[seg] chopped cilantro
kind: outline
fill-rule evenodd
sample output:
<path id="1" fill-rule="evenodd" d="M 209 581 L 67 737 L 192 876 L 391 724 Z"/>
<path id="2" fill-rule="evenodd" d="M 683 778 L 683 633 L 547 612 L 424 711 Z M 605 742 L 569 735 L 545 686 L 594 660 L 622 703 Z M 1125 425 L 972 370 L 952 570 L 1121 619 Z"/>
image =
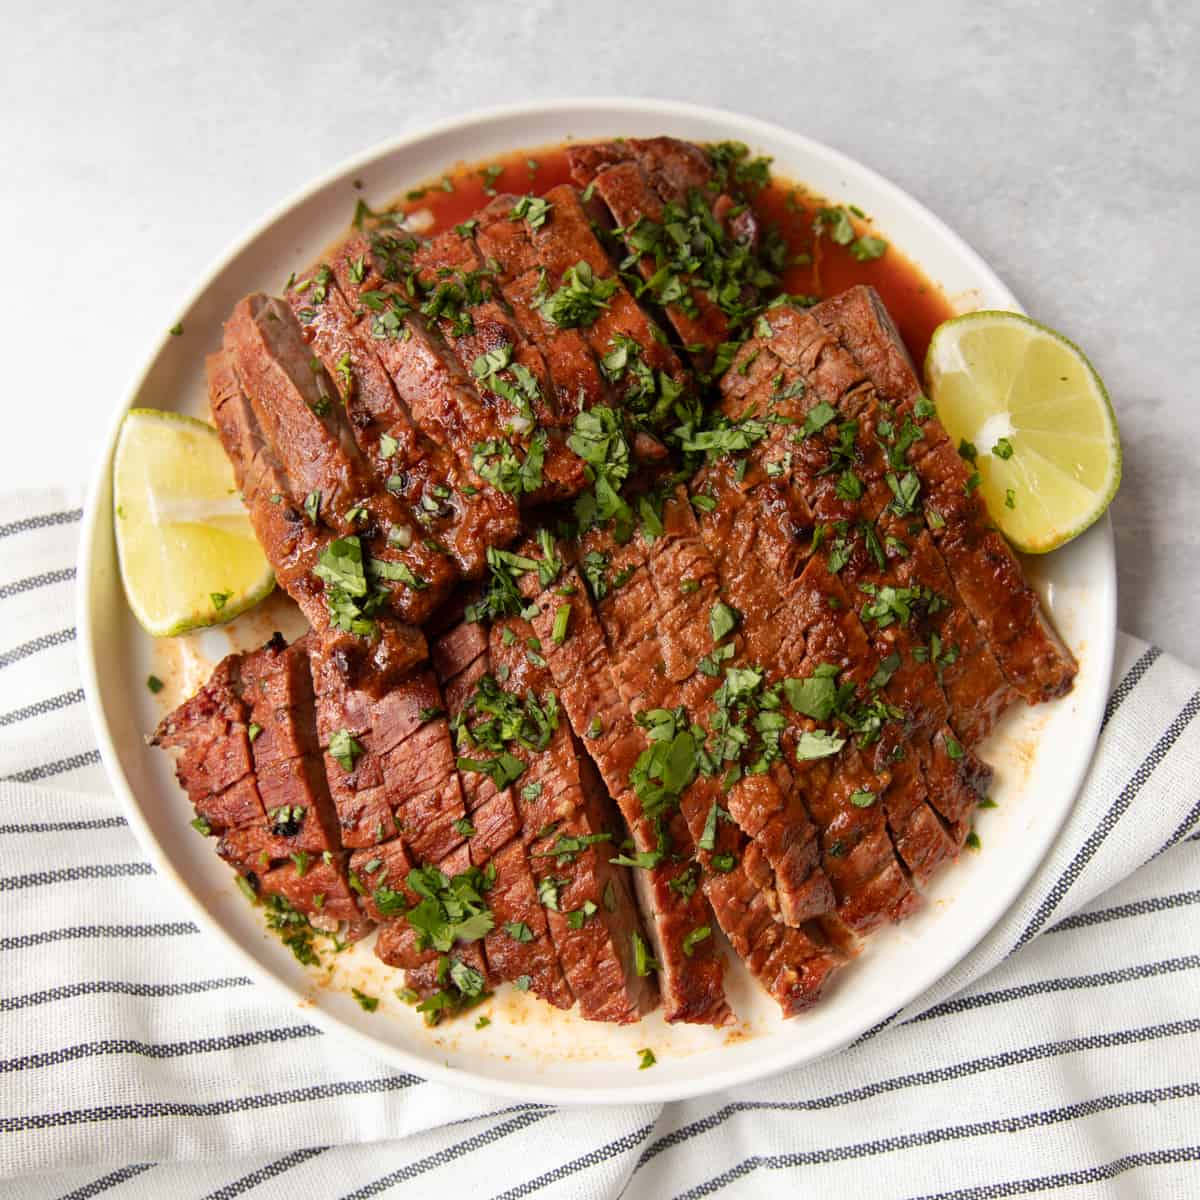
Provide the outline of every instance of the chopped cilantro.
<path id="1" fill-rule="evenodd" d="M 631 933 L 631 938 L 634 956 L 635 973 L 640 977 L 647 976 L 652 970 L 656 971 L 661 969 L 659 964 L 650 953 L 649 948 L 636 930 Z"/>
<path id="2" fill-rule="evenodd" d="M 561 328 L 573 328 L 591 325 L 608 305 L 609 301 L 619 288 L 619 282 L 615 277 L 597 278 L 588 262 L 580 261 L 563 273 L 562 286 L 542 300 L 539 307 L 546 320 Z"/>
<path id="3" fill-rule="evenodd" d="M 352 770 L 357 759 L 364 752 L 364 748 L 348 729 L 342 728 L 333 733 L 330 739 L 328 750 L 331 757 L 347 772 Z"/>
<path id="4" fill-rule="evenodd" d="M 796 743 L 795 756 L 799 761 L 818 759 L 830 756 L 840 751 L 845 744 L 845 740 L 823 730 L 815 730 L 802 733 Z"/>
<path id="5" fill-rule="evenodd" d="M 711 926 L 703 925 L 692 930 L 684 939 L 682 945 L 683 951 L 686 957 L 692 957 L 697 946 L 711 937 L 712 933 Z"/>

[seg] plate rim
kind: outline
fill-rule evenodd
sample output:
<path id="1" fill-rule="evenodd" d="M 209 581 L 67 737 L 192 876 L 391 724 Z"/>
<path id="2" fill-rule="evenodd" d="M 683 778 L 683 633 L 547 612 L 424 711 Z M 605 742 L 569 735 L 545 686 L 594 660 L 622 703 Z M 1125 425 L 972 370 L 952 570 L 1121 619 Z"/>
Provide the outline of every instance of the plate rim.
<path id="1" fill-rule="evenodd" d="M 893 206 L 930 228 L 1018 311 L 1024 311 L 1010 289 L 988 263 L 940 217 L 890 179 L 838 149 L 779 124 L 724 108 L 656 98 L 595 96 L 487 106 L 427 124 L 354 153 L 291 192 L 234 238 L 184 297 L 175 314 L 190 311 L 238 257 L 276 223 L 322 189 L 386 156 L 396 155 L 417 144 L 481 125 L 579 112 L 661 116 L 666 129 L 674 117 L 727 125 L 739 139 L 788 142 L 872 182 Z M 105 772 L 139 843 L 161 877 L 185 901 L 194 919 L 274 998 L 293 1007 L 306 998 L 236 940 L 183 879 L 151 829 L 123 771 L 101 697 L 96 665 L 91 599 L 99 525 L 108 511 L 102 506 L 115 443 L 124 416 L 142 390 L 170 335 L 155 336 L 116 405 L 88 483 L 78 544 L 80 569 L 75 591 L 78 653 L 87 710 Z M 780 1055 L 778 1061 L 721 1067 L 661 1083 L 636 1075 L 629 1084 L 573 1085 L 502 1079 L 422 1058 L 404 1048 L 382 1042 L 317 1005 L 304 1004 L 303 1017 L 341 1043 L 352 1045 L 377 1062 L 406 1070 L 420 1079 L 505 1098 L 562 1105 L 656 1103 L 692 1098 L 771 1077 L 836 1053 L 863 1035 L 861 1031 L 811 1053 L 800 1042 L 796 1053 Z M 1044 861 L 1072 811 L 1093 758 L 1107 692 L 1100 687 L 1079 719 L 1087 728 L 1086 750 L 1070 788 L 1071 800 L 1045 834 L 1045 844 L 1016 871 L 994 915 L 958 954 L 905 1000 L 907 1004 L 951 973 L 996 927 Z M 1089 655 L 1099 655 L 1099 679 L 1110 680 L 1116 640 L 1116 547 L 1108 513 L 1082 536 L 1104 541 L 1106 610 L 1099 615 L 1105 642 L 1089 645 Z"/>

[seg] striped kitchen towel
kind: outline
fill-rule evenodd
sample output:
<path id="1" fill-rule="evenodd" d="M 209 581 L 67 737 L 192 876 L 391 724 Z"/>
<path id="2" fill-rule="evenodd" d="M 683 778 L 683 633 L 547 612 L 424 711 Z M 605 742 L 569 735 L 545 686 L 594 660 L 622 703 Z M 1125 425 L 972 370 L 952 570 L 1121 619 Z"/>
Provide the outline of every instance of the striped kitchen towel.
<path id="1" fill-rule="evenodd" d="M 1034 880 L 996 929 L 941 984 L 840 1055 L 748 1088 L 685 1103 L 580 1111 L 487 1100 L 391 1070 L 315 1031 L 298 1012 L 267 999 L 198 930 L 185 906 L 157 880 L 107 788 L 84 710 L 74 643 L 74 578 L 79 511 L 59 492 L 0 501 L 0 1011 L 0 1189 L 19 1197 L 464 1196 L 469 1197 L 931 1196 L 985 1198 L 1033 1194 L 1194 1196 L 1200 1193 L 1200 931 L 1200 678 L 1153 648 L 1122 636 L 1098 755 L 1071 818 Z"/>

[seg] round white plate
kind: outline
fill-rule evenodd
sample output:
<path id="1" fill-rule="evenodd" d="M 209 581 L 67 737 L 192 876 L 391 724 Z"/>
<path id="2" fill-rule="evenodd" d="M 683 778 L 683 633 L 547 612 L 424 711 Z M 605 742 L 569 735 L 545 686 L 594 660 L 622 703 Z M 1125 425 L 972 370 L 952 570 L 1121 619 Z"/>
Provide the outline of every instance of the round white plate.
<path id="1" fill-rule="evenodd" d="M 236 300 L 251 289 L 278 293 L 291 271 L 306 266 L 343 232 L 359 194 L 378 204 L 456 164 L 573 139 L 670 134 L 697 141 L 737 139 L 774 158 L 778 171 L 830 199 L 864 207 L 882 231 L 962 308 L 1017 308 L 1016 300 L 986 264 L 941 222 L 899 189 L 845 156 L 782 128 L 729 113 L 661 101 L 596 100 L 499 109 L 464 117 L 383 146 L 345 164 L 272 213 L 214 267 L 179 315 L 164 315 L 164 331 L 181 319 L 183 336 L 166 336 L 120 405 L 87 501 L 81 547 L 79 638 L 87 698 L 105 767 L 139 837 L 165 883 L 184 896 L 202 925 L 279 1001 L 299 1006 L 319 1027 L 400 1068 L 440 1081 L 522 1099 L 564 1103 L 662 1102 L 746 1083 L 831 1052 L 886 1018 L 948 972 L 998 920 L 1035 870 L 1069 811 L 1093 751 L 1108 686 L 1115 631 L 1114 541 L 1106 518 L 1069 546 L 1029 566 L 1032 578 L 1081 666 L 1074 692 L 1056 704 L 1012 713 L 983 751 L 996 770 L 995 809 L 980 814 L 981 853 L 969 853 L 935 882 L 922 913 L 875 936 L 813 1011 L 785 1023 L 735 970 L 732 996 L 744 1023 L 734 1033 L 670 1028 L 655 1014 L 631 1030 L 588 1024 L 505 988 L 485 1009 L 493 1024 L 478 1033 L 469 1018 L 429 1032 L 391 990 L 402 981 L 361 948 L 338 957 L 335 986 L 320 986 L 264 928 L 207 842 L 189 828 L 190 811 L 165 755 L 146 746 L 144 738 L 163 714 L 163 701 L 199 685 L 210 661 L 266 637 L 283 604 L 172 647 L 152 642 L 135 624 L 123 599 L 114 549 L 109 478 L 112 444 L 126 407 L 147 406 L 206 415 L 202 357 L 218 345 L 220 324 Z M 347 993 L 352 981 L 384 999 L 376 1013 L 363 1013 Z M 165 672 L 172 689 L 155 699 L 144 684 L 149 671 Z M 658 1065 L 638 1071 L 638 1049 L 653 1047 Z"/>

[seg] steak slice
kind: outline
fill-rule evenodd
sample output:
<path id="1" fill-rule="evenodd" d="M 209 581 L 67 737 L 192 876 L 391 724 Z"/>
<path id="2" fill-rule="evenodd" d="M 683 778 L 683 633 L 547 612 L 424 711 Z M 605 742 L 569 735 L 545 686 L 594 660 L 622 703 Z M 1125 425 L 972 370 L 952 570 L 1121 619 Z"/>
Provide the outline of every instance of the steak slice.
<path id="1" fill-rule="evenodd" d="M 740 822 L 720 819 L 724 804 L 740 808 L 744 801 L 724 795 L 719 779 L 699 773 L 679 796 L 679 809 L 687 825 L 682 836 L 699 849 L 702 888 L 724 933 L 743 962 L 789 1017 L 813 1004 L 828 977 L 845 960 L 814 921 L 789 926 L 778 915 L 779 904 L 761 846 L 745 838 Z M 681 688 L 671 680 L 672 662 L 689 663 L 693 673 L 699 658 L 679 645 L 678 629 L 696 632 L 695 613 L 678 622 L 671 615 L 698 593 L 683 589 L 665 561 L 657 589 L 647 560 L 665 539 L 656 539 L 649 555 L 635 538 L 621 548 L 606 535 L 593 534 L 587 540 L 594 552 L 604 553 L 626 581 L 597 602 L 596 610 L 608 642 L 614 677 L 629 707 L 653 722 L 655 715 L 682 706 L 693 720 L 711 715 L 712 681 L 702 673 L 692 675 L 692 686 Z M 768 779 L 745 780 L 751 794 L 744 797 L 745 809 L 760 804 Z M 778 810 L 782 801 L 777 797 L 765 811 Z M 743 791 L 741 781 L 731 791 Z"/>
<path id="2" fill-rule="evenodd" d="M 552 206 L 547 221 L 531 232 L 532 248 L 546 274 L 547 297 L 538 309 L 549 324 L 564 323 L 546 315 L 555 311 L 553 300 L 556 291 L 569 284 L 568 272 L 576 272 L 583 263 L 595 279 L 617 285 L 597 315 L 579 326 L 591 349 L 602 362 L 611 362 L 614 351 L 623 351 L 654 373 L 653 383 L 647 384 L 644 374 L 628 368 L 608 367 L 609 378 L 622 405 L 652 428 L 671 414 L 670 404 L 675 397 L 691 389 L 692 381 L 685 367 L 667 343 L 663 333 L 634 300 L 615 271 L 593 228 L 576 189 L 567 184 L 549 190 L 543 198 Z"/>
<path id="3" fill-rule="evenodd" d="M 323 585 L 313 572 L 321 556 L 335 539 L 330 533 L 307 521 L 289 493 L 287 480 L 272 449 L 266 443 L 252 407 L 238 379 L 230 356 L 222 352 L 206 359 L 210 402 L 214 421 L 243 496 L 256 535 L 274 569 L 278 581 L 295 601 L 331 651 L 336 653 L 338 665 L 350 683 L 378 690 L 404 675 L 426 656 L 426 642 L 419 630 L 381 614 L 374 619 L 374 633 L 368 637 L 335 628 Z"/>
<path id="4" fill-rule="evenodd" d="M 636 265 L 644 281 L 636 294 L 661 306 L 686 349 L 702 369 L 720 371 L 733 347 L 729 344 L 739 327 L 752 316 L 763 288 L 776 282 L 780 262 L 773 239 L 764 243 L 736 170 L 717 170 L 709 153 L 699 146 L 673 138 L 659 137 L 570 147 L 567 154 L 575 181 L 590 188 L 609 211 L 629 254 L 622 267 Z"/>
<path id="5" fill-rule="evenodd" d="M 319 744 L 324 748 L 326 777 L 337 815 L 342 846 L 350 850 L 369 848 L 396 838 L 397 826 L 384 782 L 382 760 L 376 745 L 372 699 L 366 692 L 348 688 L 334 658 L 318 640 L 312 644 L 309 661 L 314 690 Z M 402 682 L 400 690 L 412 686 Z"/>
<path id="6" fill-rule="evenodd" d="M 525 220 L 513 214 L 521 198 L 507 195 L 497 197 L 475 217 L 474 240 L 481 256 L 494 269 L 496 285 L 525 336 L 539 349 L 545 362 L 554 394 L 555 408 L 564 426 L 570 423 L 578 412 L 602 403 L 612 408 L 615 399 L 610 386 L 584 335 L 576 328 L 558 326 L 543 319 L 539 306 L 545 290 L 543 271 L 531 238 L 531 231 Z"/>
<path id="7" fill-rule="evenodd" d="M 435 865 L 448 880 L 471 872 L 472 864 L 462 829 L 466 816 L 441 695 L 430 671 L 418 672 L 378 699 L 345 689 L 334 666 L 317 653 L 310 663 L 317 692 L 318 721 L 326 751 L 325 767 L 346 845 L 351 847 L 348 880 L 368 917 L 380 923 L 375 952 L 387 964 L 406 969 L 408 986 L 432 1006 L 424 1010 L 431 1019 L 464 1008 L 493 977 L 484 955 L 482 941 L 457 941 L 445 952 L 426 944 L 406 914 L 423 899 L 410 885 L 410 872 Z M 474 981 L 465 993 L 458 982 Z M 337 734 L 349 735 L 350 740 L 332 741 Z"/>
<path id="8" fill-rule="evenodd" d="M 676 815 L 665 823 L 662 839 L 630 783 L 630 774 L 648 742 L 616 686 L 613 660 L 579 572 L 570 567 L 550 586 L 542 590 L 531 574 L 522 581 L 539 612 L 531 621 L 570 725 L 596 765 L 606 788 L 622 813 L 631 836 L 633 855 L 649 864 L 634 875 L 659 971 L 666 1021 L 725 1026 L 734 1019 L 724 996 L 721 961 L 710 936 L 688 947 L 688 938 L 713 925 L 712 911 L 698 883 L 699 867 L 694 861 L 687 828 Z M 559 608 L 567 607 L 570 636 L 558 643 L 552 635 Z M 660 841 L 670 840 L 671 851 L 663 855 Z"/>
<path id="9" fill-rule="evenodd" d="M 671 261 L 680 248 L 666 232 L 666 226 L 698 216 L 711 243 L 720 244 L 728 235 L 713 218 L 707 199 L 699 190 L 712 178 L 706 159 L 698 147 L 677 143 L 698 157 L 684 186 L 657 191 L 646 167 L 645 141 L 627 142 L 569 148 L 568 157 L 576 183 L 590 186 L 608 210 L 633 262 L 645 281 L 644 292 L 661 305 L 682 343 L 693 351 L 702 367 L 710 366 L 719 346 L 730 339 L 729 318 L 690 271 L 671 271 Z"/>
<path id="10" fill-rule="evenodd" d="M 982 497 L 968 488 L 969 471 L 935 416 L 918 419 L 923 437 L 910 448 L 908 459 L 920 480 L 925 499 L 924 515 L 930 534 L 961 597 L 1009 682 L 1029 704 L 1063 696 L 1071 687 L 1078 665 L 1050 624 L 1016 557 L 990 521 Z M 874 289 L 859 286 L 820 304 L 813 314 L 859 362 L 881 396 L 895 408 L 897 419 L 916 418 L 921 386 L 898 333 Z"/>
<path id="11" fill-rule="evenodd" d="M 496 922 L 483 943 L 489 967 L 495 977 L 514 983 L 520 980 L 530 990 L 557 1007 L 570 1008 L 574 999 L 563 974 L 526 851 L 512 787 L 497 788 L 495 780 L 483 771 L 483 764 L 492 760 L 492 753 L 509 742 L 498 730 L 501 724 L 513 719 L 513 701 L 506 702 L 492 675 L 487 632 L 477 623 L 463 623 L 442 638 L 434 655 L 461 754 L 457 761 L 470 814 L 470 852 L 472 864 L 495 873 L 487 898 Z M 506 714 L 498 721 L 488 721 L 498 710 Z"/>
<path id="12" fill-rule="evenodd" d="M 982 764 L 959 748 L 960 767 L 933 762 L 960 744 L 948 728 L 951 712 L 934 668 L 951 655 L 932 634 L 928 646 L 916 636 L 915 622 L 948 606 L 949 598 L 917 588 L 898 589 L 893 565 L 910 555 L 908 540 L 922 528 L 914 515 L 916 498 L 903 471 L 903 443 L 919 435 L 914 425 L 899 426 L 882 409 L 858 367 L 807 313 L 783 306 L 769 312 L 771 336 L 752 339 L 723 383 L 725 411 L 775 421 L 774 432 L 755 448 L 754 455 L 770 474 L 787 478 L 813 524 L 815 543 L 828 543 L 827 557 L 845 587 L 868 597 L 862 612 L 883 675 L 859 680 L 906 713 L 907 735 L 927 770 L 937 766 L 939 778 L 960 781 L 960 786 L 936 793 L 936 803 L 960 843 L 969 831 L 969 817 L 987 773 Z M 911 791 L 918 779 L 911 769 L 901 773 L 909 798 L 892 797 L 893 833 L 902 841 L 914 816 L 922 817 L 910 856 L 923 861 L 918 876 L 937 863 L 920 850 L 933 828 Z M 1006 692 L 997 672 L 995 682 L 1002 697 Z M 889 755 L 907 752 L 892 745 Z"/>
<path id="13" fill-rule="evenodd" d="M 340 291 L 356 315 L 360 340 L 372 344 L 402 403 L 425 435 L 457 460 L 464 487 L 473 488 L 472 498 L 489 514 L 487 543 L 480 546 L 478 566 L 470 574 L 482 572 L 486 544 L 506 544 L 517 536 L 521 524 L 516 500 L 481 478 L 474 466 L 474 445 L 498 439 L 500 430 L 457 358 L 416 306 L 416 297 L 400 284 L 416 242 L 377 232 L 354 235 L 337 250 L 330 264 Z"/>
<path id="14" fill-rule="evenodd" d="M 482 940 L 455 941 L 447 952 L 430 945 L 404 915 L 380 924 L 375 947 L 376 955 L 386 964 L 405 969 L 407 986 L 424 1001 L 419 1007 L 429 1024 L 437 1024 L 443 1015 L 463 1010 L 482 997 L 489 980 Z M 417 906 L 423 898 L 412 886 L 412 873 L 417 867 L 401 849 L 392 851 L 386 859 L 381 851 L 362 863 L 376 905 L 385 900 L 388 913 L 403 913 Z M 457 881 L 472 887 L 480 879 L 470 862 L 469 847 L 464 843 L 439 863 L 440 881 Z M 355 859 L 368 852 L 359 851 Z"/>
<path id="15" fill-rule="evenodd" d="M 628 1024 L 656 1006 L 658 997 L 652 974 L 637 975 L 634 951 L 634 934 L 645 938 L 628 870 L 610 861 L 621 838 L 612 831 L 622 828 L 595 768 L 566 721 L 560 720 L 546 748 L 535 754 L 514 753 L 528 761 L 527 769 L 513 789 L 522 825 L 522 836 L 535 882 L 547 901 L 545 914 L 563 972 L 585 1018 Z M 520 617 L 505 617 L 488 631 L 491 667 L 510 693 L 544 695 L 553 689 L 553 676 L 531 652 L 532 626 Z"/>
<path id="16" fill-rule="evenodd" d="M 438 318 L 439 329 L 466 372 L 470 374 L 506 438 L 526 447 L 526 463 L 530 446 L 536 439 L 543 455 L 540 484 L 524 490 L 532 503 L 574 496 L 584 487 L 583 464 L 566 446 L 548 368 L 540 349 L 522 331 L 513 316 L 507 311 L 493 279 L 494 271 L 485 265 L 473 240 L 452 229 L 418 249 L 411 262 L 417 278 L 430 294 L 428 305 L 451 310 Z"/>
<path id="17" fill-rule="evenodd" d="M 197 828 L 217 835 L 247 825 L 263 825 L 265 814 L 255 779 L 249 732 L 250 714 L 240 695 L 240 655 L 231 655 L 222 660 L 199 691 L 163 719 L 152 738 L 152 744 L 177 753 L 175 764 L 176 777 L 193 804 L 197 817 Z"/>
<path id="18" fill-rule="evenodd" d="M 666 682 L 673 683 L 694 718 L 715 727 L 715 700 L 728 669 L 722 671 L 712 657 L 714 646 L 709 616 L 722 599 L 717 565 L 703 542 L 685 490 L 679 488 L 664 501 L 661 522 L 663 531 L 643 555 L 631 554 L 628 549 L 606 549 L 614 566 L 635 571 L 624 588 L 596 605 L 603 621 L 606 608 L 622 609 L 632 617 L 645 608 L 643 636 L 647 645 L 657 641 Z M 778 899 L 779 912 L 786 923 L 797 926 L 831 911 L 835 904 L 832 889 L 821 867 L 816 832 L 794 780 L 780 757 L 776 759 L 769 774 L 744 776 L 725 791 L 723 804 L 752 843 L 745 848 L 745 862 Z M 667 688 L 661 702 L 663 708 L 676 705 Z M 653 589 L 653 596 L 638 597 L 637 593 L 647 582 Z M 644 580 L 636 566 L 644 562 Z"/>
<path id="19" fill-rule="evenodd" d="M 455 764 L 455 755 L 444 700 L 433 672 L 423 669 L 372 705 L 372 742 L 380 760 L 386 795 L 402 837 L 419 862 L 439 864 L 461 845 L 465 837 L 455 825 L 467 817 L 466 803 Z"/>
<path id="20" fill-rule="evenodd" d="M 360 937 L 369 926 L 350 891 L 334 811 L 321 769 L 304 639 L 290 647 L 277 633 L 261 650 L 224 659 L 202 690 L 164 719 L 154 737 L 154 744 L 181 751 L 175 767 L 202 818 L 211 811 L 220 823 L 209 822 L 210 832 L 219 835 L 218 852 L 258 893 L 281 896 L 320 929 L 335 929 L 345 922 L 348 937 Z"/>
<path id="21" fill-rule="evenodd" d="M 692 391 L 693 381 L 659 329 L 640 308 L 619 279 L 574 189 L 565 184 L 547 192 L 542 199 L 548 206 L 539 224 L 512 220 L 514 197 L 499 197 L 480 214 L 475 236 L 482 253 L 496 267 L 499 285 L 517 320 L 543 352 L 554 379 L 562 419 L 600 403 L 622 405 L 646 436 L 674 416 L 674 405 Z M 560 304 L 565 295 L 587 290 L 585 280 L 613 292 L 596 303 L 575 312 L 570 304 Z M 644 442 L 634 448 L 643 456 L 661 455 L 661 448 Z"/>
<path id="22" fill-rule="evenodd" d="M 290 483 L 293 502 L 303 505 L 307 517 L 345 537 L 357 538 L 375 565 L 373 582 L 387 591 L 391 608 L 404 619 L 419 622 L 427 618 L 453 579 L 446 556 L 411 538 L 408 514 L 390 493 L 377 488 L 370 467 L 360 453 L 343 414 L 340 396 L 318 358 L 313 357 L 293 314 L 282 301 L 253 294 L 240 301 L 225 325 L 225 344 L 263 432 Z M 408 529 L 407 547 L 399 546 L 391 534 Z M 430 587 L 434 573 L 439 586 Z"/>
<path id="23" fill-rule="evenodd" d="M 443 599 L 467 567 L 478 570 L 479 543 L 486 538 L 486 511 L 461 489 L 463 483 L 456 459 L 425 437 L 413 423 L 370 345 L 364 345 L 356 332 L 354 318 L 327 265 L 285 293 L 305 338 L 331 379 L 336 379 L 349 428 L 378 490 L 386 490 L 396 508 L 396 517 L 402 521 L 387 531 L 388 540 L 420 557 L 412 565 L 415 573 L 427 581 L 431 605 Z"/>

